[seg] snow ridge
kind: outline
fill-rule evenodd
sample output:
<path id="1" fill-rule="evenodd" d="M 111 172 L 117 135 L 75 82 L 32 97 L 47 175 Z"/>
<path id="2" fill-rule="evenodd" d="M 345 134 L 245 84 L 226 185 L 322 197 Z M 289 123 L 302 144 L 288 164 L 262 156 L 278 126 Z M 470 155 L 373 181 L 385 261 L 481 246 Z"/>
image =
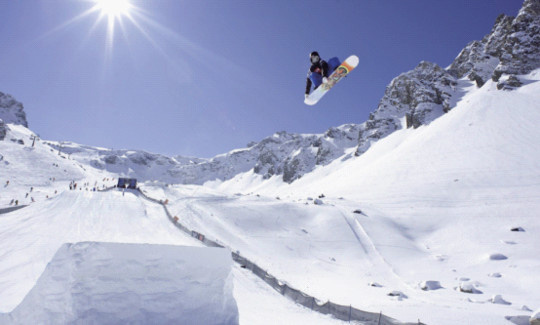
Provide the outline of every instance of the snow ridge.
<path id="1" fill-rule="evenodd" d="M 200 184 L 218 179 L 227 180 L 239 174 L 252 170 L 266 179 L 279 174 L 284 181 L 289 183 L 299 178 L 319 165 L 325 165 L 344 154 L 347 148 L 354 148 L 358 141 L 359 125 L 349 124 L 335 128 L 331 128 L 323 134 L 316 135 L 292 134 L 285 132 L 279 132 L 258 142 L 251 143 L 248 148 L 239 149 L 208 159 L 185 157 L 180 156 L 168 157 L 143 151 L 129 150 L 114 150 L 80 145 L 70 142 L 59 142 L 47 141 L 46 143 L 55 149 L 82 163 L 89 165 L 97 169 L 104 170 L 126 176 L 135 176 L 142 180 L 153 180 L 186 184 Z"/>

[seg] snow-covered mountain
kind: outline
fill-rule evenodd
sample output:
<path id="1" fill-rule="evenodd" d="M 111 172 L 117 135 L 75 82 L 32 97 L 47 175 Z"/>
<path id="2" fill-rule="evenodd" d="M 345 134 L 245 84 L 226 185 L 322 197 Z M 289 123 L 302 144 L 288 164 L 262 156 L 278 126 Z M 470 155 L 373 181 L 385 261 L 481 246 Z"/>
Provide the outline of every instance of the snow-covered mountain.
<path id="1" fill-rule="evenodd" d="M 540 6 L 537 0 L 526 0 L 516 18 L 502 15 L 497 18 L 491 32 L 480 41 L 473 41 L 462 50 L 451 65 L 445 69 L 434 63 L 422 62 L 412 70 L 404 73 L 392 80 L 378 106 L 364 123 L 344 125 L 330 129 L 323 134 L 294 134 L 279 132 L 260 141 L 250 143 L 247 148 L 239 149 L 208 159 L 178 156 L 170 157 L 137 150 L 111 150 L 80 145 L 68 142 L 56 143 L 50 142 L 51 146 L 67 154 L 77 161 L 106 171 L 128 176 L 135 176 L 142 180 L 157 180 L 165 182 L 188 184 L 203 184 L 208 181 L 219 180 L 225 181 L 250 170 L 266 179 L 278 174 L 285 183 L 291 183 L 314 170 L 318 166 L 324 166 L 346 154 L 350 154 L 353 147 L 355 156 L 363 154 L 374 143 L 399 129 L 426 125 L 451 110 L 465 94 L 464 84 L 457 81 L 464 78 L 475 81 L 478 87 L 482 87 L 488 79 L 492 79 L 497 82 L 497 88 L 501 90 L 512 90 L 522 85 L 519 75 L 527 74 L 540 66 Z M 15 122 L 27 126 L 21 104 L 4 94 L 1 107 L 10 105 L 9 114 L 2 114 L 5 123 Z M 5 126 L 0 125 L 0 137 L 6 133 Z"/>
<path id="2" fill-rule="evenodd" d="M 325 134 L 291 134 L 284 132 L 279 132 L 258 142 L 250 143 L 247 148 L 239 149 L 208 159 L 195 158 L 178 156 L 174 157 L 168 157 L 137 150 L 114 150 L 85 146 L 69 142 L 61 142 L 45 141 L 53 148 L 75 160 L 101 170 L 128 176 L 135 176 L 142 180 L 155 180 L 172 183 L 191 184 L 202 184 L 209 181 L 230 179 L 239 174 L 252 170 L 256 173 L 266 178 L 276 175 L 281 175 L 284 181 L 289 183 L 311 171 L 318 165 L 324 165 L 343 155 L 346 149 L 357 145 L 359 129 L 358 125 L 351 124 L 329 129 Z"/>

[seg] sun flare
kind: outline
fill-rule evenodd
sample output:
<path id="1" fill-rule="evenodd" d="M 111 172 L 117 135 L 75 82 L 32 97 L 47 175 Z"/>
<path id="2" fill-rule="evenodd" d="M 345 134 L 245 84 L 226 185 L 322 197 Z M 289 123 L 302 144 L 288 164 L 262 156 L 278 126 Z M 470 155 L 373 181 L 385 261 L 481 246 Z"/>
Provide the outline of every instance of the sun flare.
<path id="1" fill-rule="evenodd" d="M 116 41 L 120 41 L 129 47 L 129 39 L 131 35 L 136 32 L 141 35 L 163 55 L 169 60 L 171 60 L 166 54 L 164 50 L 155 39 L 151 31 L 152 30 L 168 35 L 179 36 L 149 17 L 147 11 L 134 3 L 142 4 L 143 2 L 139 0 L 72 0 L 72 1 L 88 4 L 87 9 L 79 14 L 46 33 L 47 36 L 59 31 L 68 29 L 71 25 L 91 17 L 95 18 L 94 24 L 90 27 L 86 41 L 92 34 L 105 32 L 105 61 L 109 62 L 113 56 L 113 50 Z M 144 3 L 147 5 L 150 1 Z"/>
<path id="2" fill-rule="evenodd" d="M 128 15 L 132 6 L 129 0 L 95 0 L 96 5 L 96 9 L 100 10 L 102 14 L 103 14 L 109 17 L 119 17 L 124 15 Z"/>

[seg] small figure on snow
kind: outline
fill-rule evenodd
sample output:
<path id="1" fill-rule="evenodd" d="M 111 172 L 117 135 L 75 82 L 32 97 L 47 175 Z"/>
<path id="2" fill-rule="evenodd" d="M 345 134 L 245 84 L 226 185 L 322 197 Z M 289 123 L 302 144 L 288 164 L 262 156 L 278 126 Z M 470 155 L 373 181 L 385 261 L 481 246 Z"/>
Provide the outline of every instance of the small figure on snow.
<path id="1" fill-rule="evenodd" d="M 328 77 L 330 73 L 328 63 L 322 59 L 317 51 L 312 51 L 310 55 L 311 66 L 308 72 L 307 80 L 306 85 L 305 97 L 307 98 L 311 90 L 312 84 L 312 78 L 313 73 L 315 73 L 322 77 L 322 83 L 326 83 L 328 81 Z M 315 89 L 320 85 L 316 84 L 314 88 Z"/>

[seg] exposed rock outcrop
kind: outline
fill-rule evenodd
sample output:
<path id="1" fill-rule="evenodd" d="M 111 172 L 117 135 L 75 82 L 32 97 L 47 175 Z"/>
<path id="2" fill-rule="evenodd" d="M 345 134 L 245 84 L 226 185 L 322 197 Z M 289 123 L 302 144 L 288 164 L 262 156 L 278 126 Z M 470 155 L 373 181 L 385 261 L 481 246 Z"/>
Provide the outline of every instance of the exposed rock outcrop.
<path id="1" fill-rule="evenodd" d="M 480 41 L 474 41 L 468 44 L 449 67 L 449 72 L 457 78 L 467 77 L 476 82 L 480 88 L 490 78 L 498 82 L 503 74 L 512 75 L 526 74 L 540 67 L 540 0 L 526 0 L 516 18 L 504 15 L 498 17 L 491 32 Z M 503 85 L 498 88 L 508 90 L 508 88 Z"/>
<path id="2" fill-rule="evenodd" d="M 540 67 L 540 0 L 525 0 L 522 8 L 516 18 L 504 15 L 498 17 L 492 30 L 480 41 L 473 41 L 466 46 L 446 70 L 432 63 L 422 62 L 414 69 L 399 76 L 391 82 L 377 108 L 370 116 L 368 121 L 361 125 L 358 147 L 355 155 L 360 155 L 369 149 L 372 143 L 403 127 L 417 127 L 429 123 L 452 108 L 452 98 L 457 92 L 458 79 L 466 77 L 481 87 L 490 79 L 496 80 L 498 90 L 513 90 L 523 85 L 518 75 L 528 73 Z M 405 123 L 401 122 L 405 116 Z"/>
<path id="3" fill-rule="evenodd" d="M 8 130 L 7 124 L 6 126 L 2 119 L 0 119 L 0 140 L 4 140 Z"/>
<path id="4" fill-rule="evenodd" d="M 28 127 L 26 116 L 22 103 L 15 100 L 11 95 L 0 92 L 0 118 L 6 123 L 19 124 Z"/>
<path id="5" fill-rule="evenodd" d="M 501 55 L 499 64 L 496 68 L 493 75 L 493 80 L 497 82 L 502 74 L 516 75 L 528 73 L 540 67 L 540 0 L 525 0 L 522 8 L 515 19 L 513 20 L 504 40 L 500 46 Z"/>
<path id="6" fill-rule="evenodd" d="M 423 61 L 416 68 L 397 77 L 389 85 L 375 112 L 371 113 L 368 121 L 361 125 L 358 148 L 355 155 L 359 155 L 368 150 L 372 143 L 403 127 L 412 127 L 416 128 L 432 121 L 451 109 L 450 100 L 456 90 L 457 82 L 456 78 L 439 66 L 433 63 Z M 401 124 L 404 118 L 405 125 Z"/>

